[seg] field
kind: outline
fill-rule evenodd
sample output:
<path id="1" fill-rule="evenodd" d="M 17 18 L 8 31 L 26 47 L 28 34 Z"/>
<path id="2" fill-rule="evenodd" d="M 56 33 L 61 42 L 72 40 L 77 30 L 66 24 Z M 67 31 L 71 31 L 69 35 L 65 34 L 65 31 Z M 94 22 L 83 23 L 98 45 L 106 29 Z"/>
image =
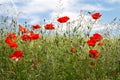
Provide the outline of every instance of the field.
<path id="1" fill-rule="evenodd" d="M 119 53 L 120 45 L 120 38 L 118 37 L 107 37 L 103 34 L 97 33 L 89 34 L 82 34 L 83 32 L 78 30 L 81 28 L 82 30 L 81 26 L 77 26 L 72 30 L 69 29 L 66 33 L 65 31 L 64 34 L 60 34 L 56 32 L 54 32 L 54 26 L 52 23 L 44 25 L 45 29 L 42 31 L 41 29 L 37 31 L 36 29 L 41 28 L 41 26 L 37 25 L 28 30 L 27 28 L 17 24 L 13 21 L 12 27 L 10 28 L 1 28 L 0 32 L 0 80 L 120 80 L 120 51 Z M 65 19 L 67 17 L 63 17 L 62 22 L 60 19 L 58 26 L 62 24 L 66 24 L 68 20 Z M 91 27 L 88 27 L 88 32 L 91 31 Z M 96 21 L 100 16 L 96 18 L 92 18 L 95 19 L 94 24 Z M 90 50 L 97 50 L 94 52 L 90 52 Z M 90 43 L 89 40 L 93 40 Z M 66 27 L 70 27 L 69 25 Z M 95 38 L 95 34 L 97 35 Z M 4 24 L 6 24 L 5 21 Z M 7 29 L 7 34 L 6 32 Z M 54 33 L 52 34 L 53 31 Z"/>

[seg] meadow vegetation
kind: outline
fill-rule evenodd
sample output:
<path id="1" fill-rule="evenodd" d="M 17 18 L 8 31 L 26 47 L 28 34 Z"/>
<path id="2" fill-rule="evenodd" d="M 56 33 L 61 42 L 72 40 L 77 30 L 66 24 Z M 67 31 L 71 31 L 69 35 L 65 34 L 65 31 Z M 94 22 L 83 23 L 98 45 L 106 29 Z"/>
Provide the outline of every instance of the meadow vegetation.
<path id="1" fill-rule="evenodd" d="M 120 47 L 120 39 L 119 34 L 115 34 L 118 36 L 116 37 L 110 35 L 113 34 L 106 30 L 105 29 L 104 33 L 96 33 L 90 34 L 91 28 L 91 26 L 87 26 L 86 32 L 79 29 L 80 27 L 82 30 L 82 25 L 78 25 L 74 27 L 74 29 L 68 31 L 61 34 L 53 31 L 56 29 L 55 24 L 51 23 L 50 23 L 42 25 L 38 24 L 33 26 L 27 27 L 17 23 L 16 21 L 12 20 L 10 25 L 6 24 L 6 21 L 2 21 L 5 22 L 0 24 L 5 26 L 1 27 L 0 34 L 0 80 L 120 80 L 120 51 L 119 53 Z M 57 19 L 57 20 L 60 23 L 56 26 L 63 24 L 71 23 L 69 21 L 70 18 L 68 16 L 64 16 Z M 101 13 L 93 13 L 95 14 L 91 14 L 94 23 L 101 17 Z M 115 25 L 118 24 L 119 27 L 119 23 L 117 22 Z M 90 50 L 97 50 L 92 52 Z M 68 26 L 66 27 L 70 27 L 72 26 Z M 94 35 L 97 34 L 97 36 Z M 60 26 L 63 27 L 65 26 Z M 45 29 L 40 29 L 43 28 Z"/>

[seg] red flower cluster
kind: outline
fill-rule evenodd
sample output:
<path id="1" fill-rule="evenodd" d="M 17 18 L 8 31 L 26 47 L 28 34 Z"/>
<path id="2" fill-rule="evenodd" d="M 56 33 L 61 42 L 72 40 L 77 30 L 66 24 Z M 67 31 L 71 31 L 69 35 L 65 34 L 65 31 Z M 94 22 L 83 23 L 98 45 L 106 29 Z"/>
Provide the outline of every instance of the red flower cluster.
<path id="1" fill-rule="evenodd" d="M 20 38 L 25 41 L 30 40 L 35 40 L 41 38 L 41 35 L 37 34 L 34 33 L 28 30 L 24 27 L 20 25 L 19 26 L 19 32 L 20 30 L 23 34 Z M 8 34 L 7 35 L 5 41 L 11 48 L 17 48 L 18 46 L 16 42 L 13 41 L 17 39 L 16 33 L 10 33 Z M 9 56 L 12 60 L 13 59 L 17 61 L 20 60 L 23 56 L 23 52 L 19 50 L 17 50 L 13 52 L 14 53 L 9 55 Z M 32 27 L 33 31 L 35 29 L 41 28 L 41 26 L 37 25 L 33 26 Z"/>
<path id="2" fill-rule="evenodd" d="M 95 13 L 91 15 L 94 20 L 95 18 L 95 20 L 100 18 L 102 15 L 99 13 Z"/>
<path id="3" fill-rule="evenodd" d="M 96 42 L 97 41 L 91 39 L 87 41 L 87 44 L 90 46 L 95 46 Z"/>
<path id="4" fill-rule="evenodd" d="M 20 38 L 25 41 L 31 40 L 30 36 L 28 35 L 22 35 Z"/>
<path id="5" fill-rule="evenodd" d="M 37 24 L 38 25 L 33 25 L 32 28 L 33 30 L 41 28 L 41 26 Z"/>
<path id="6" fill-rule="evenodd" d="M 94 35 L 90 37 L 91 40 L 100 41 L 104 38 L 98 33 L 94 33 L 96 34 L 92 34 Z"/>
<path id="7" fill-rule="evenodd" d="M 23 34 L 20 38 L 25 41 L 31 40 L 35 40 L 40 38 L 43 37 L 39 34 L 37 34 L 31 31 L 29 31 L 25 28 L 21 26 L 19 26 L 19 30 L 23 32 Z M 37 25 L 32 26 L 33 31 L 34 30 L 40 28 L 41 28 L 41 26 L 37 24 Z M 25 31 L 26 30 L 28 31 Z"/>
<path id="8" fill-rule="evenodd" d="M 89 46 L 93 46 L 94 47 L 96 43 L 97 42 L 102 40 L 104 38 L 98 33 L 94 33 L 96 34 L 92 34 L 94 35 L 89 38 L 91 39 L 87 41 L 87 43 Z"/>
<path id="9" fill-rule="evenodd" d="M 68 16 L 64 16 L 57 19 L 57 21 L 61 23 L 63 23 L 67 22 L 70 18 Z"/>
<path id="10" fill-rule="evenodd" d="M 89 57 L 97 59 L 99 56 L 99 52 L 96 50 L 89 50 Z"/>
<path id="11" fill-rule="evenodd" d="M 30 34 L 31 40 L 35 40 L 43 37 L 39 34 L 32 33 Z"/>
<path id="12" fill-rule="evenodd" d="M 32 32 L 28 33 L 30 34 L 25 34 L 20 37 L 22 40 L 26 41 L 30 40 L 34 40 L 38 39 L 42 37 L 40 34 L 36 34 Z"/>
<path id="13" fill-rule="evenodd" d="M 95 46 L 97 42 L 99 42 L 98 45 L 101 46 L 104 44 L 101 42 L 100 41 L 104 38 L 98 33 L 94 33 L 96 34 L 92 34 L 94 35 L 89 38 L 91 39 L 87 41 L 87 44 L 90 46 L 94 47 Z M 89 57 L 97 59 L 99 56 L 99 52 L 96 50 L 92 49 L 90 50 L 89 51 Z"/>
<path id="14" fill-rule="evenodd" d="M 19 45 L 15 42 L 12 42 L 8 44 L 11 48 L 17 48 L 18 46 Z"/>
<path id="15" fill-rule="evenodd" d="M 17 36 L 16 37 L 16 33 L 8 33 L 6 37 L 12 38 L 10 39 L 12 40 L 16 40 Z"/>
<path id="16" fill-rule="evenodd" d="M 16 40 L 16 34 L 14 33 L 10 33 L 8 34 L 7 35 L 7 36 L 5 40 L 6 43 L 12 48 L 17 48 L 18 46 L 16 42 L 13 41 Z"/>
<path id="17" fill-rule="evenodd" d="M 44 26 L 46 30 L 54 30 L 55 28 L 54 29 L 54 24 L 50 23 L 51 24 L 47 24 Z"/>
<path id="18" fill-rule="evenodd" d="M 10 53 L 9 57 L 10 58 L 17 61 L 21 59 L 23 56 L 23 52 L 19 50 L 14 51 L 11 55 Z"/>
<path id="19" fill-rule="evenodd" d="M 17 37 L 15 33 L 10 33 L 8 34 L 7 35 L 5 41 L 11 48 L 17 48 L 18 46 L 19 45 L 15 42 L 13 41 L 16 40 Z M 10 58 L 16 60 L 17 61 L 22 58 L 23 54 L 22 51 L 16 50 L 18 51 L 16 51 L 12 54 L 9 55 Z"/>

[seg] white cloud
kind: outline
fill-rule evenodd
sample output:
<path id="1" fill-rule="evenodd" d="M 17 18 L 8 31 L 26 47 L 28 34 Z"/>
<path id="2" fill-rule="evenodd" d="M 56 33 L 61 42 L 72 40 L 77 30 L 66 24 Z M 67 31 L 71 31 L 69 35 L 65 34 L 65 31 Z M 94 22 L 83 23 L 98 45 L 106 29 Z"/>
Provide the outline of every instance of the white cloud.
<path id="1" fill-rule="evenodd" d="M 36 23 L 36 20 L 38 23 L 39 19 L 41 19 L 40 15 L 42 14 L 42 16 L 46 16 L 51 17 L 50 19 L 56 18 L 54 17 L 58 14 L 60 14 L 61 16 L 64 15 L 62 16 L 66 15 L 69 16 L 72 20 L 77 18 L 78 14 L 79 16 L 79 11 L 82 10 L 86 10 L 90 11 L 88 10 L 92 11 L 90 10 L 94 11 L 93 10 L 97 11 L 106 10 L 111 10 L 109 9 L 104 7 L 99 4 L 97 5 L 85 4 L 78 2 L 80 0 L 62 0 L 62 2 L 58 2 L 61 0 L 0 0 L 1 3 L 9 2 L 13 4 L 14 6 L 12 7 L 16 8 L 13 10 L 16 10 L 17 14 L 22 13 L 19 16 L 19 18 L 23 18 L 27 19 L 25 18 L 30 19 L 30 17 L 32 21 L 30 22 L 32 23 Z M 21 5 L 16 5 L 16 3 L 18 3 Z M 40 18 L 37 18 L 38 17 Z"/>
<path id="2" fill-rule="evenodd" d="M 106 8 L 99 4 L 95 5 L 85 4 L 81 4 L 82 8 L 81 6 L 81 10 L 94 11 L 108 11 L 113 9 L 111 8 Z"/>
<path id="3" fill-rule="evenodd" d="M 0 0 L 0 4 L 2 4 L 8 2 L 10 0 Z"/>
<path id="4" fill-rule="evenodd" d="M 25 6 L 21 7 L 20 8 L 21 11 L 23 11 L 23 13 L 28 14 L 33 14 L 45 12 L 48 10 L 52 10 L 54 8 L 55 0 L 53 0 L 48 3 L 48 0 L 33 0 L 25 4 Z M 18 8 L 19 8 L 19 7 L 18 6 Z"/>
<path id="5" fill-rule="evenodd" d="M 16 2 L 14 3 L 21 1 L 19 2 L 24 2 L 28 0 L 0 0 L 0 4 L 10 3 L 11 2 Z"/>

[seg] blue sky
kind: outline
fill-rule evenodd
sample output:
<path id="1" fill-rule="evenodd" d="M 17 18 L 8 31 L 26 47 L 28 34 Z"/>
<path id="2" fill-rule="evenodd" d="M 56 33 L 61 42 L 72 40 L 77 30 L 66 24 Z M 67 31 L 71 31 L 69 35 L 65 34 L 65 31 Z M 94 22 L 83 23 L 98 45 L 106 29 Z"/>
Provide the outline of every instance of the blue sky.
<path id="1" fill-rule="evenodd" d="M 45 19 L 49 21 L 54 21 L 54 20 L 57 16 L 58 15 L 64 16 L 65 15 L 70 16 L 71 20 L 72 20 L 76 19 L 79 14 L 80 14 L 80 10 L 87 11 L 93 11 L 100 12 L 102 15 L 101 21 L 104 23 L 108 23 L 114 19 L 116 17 L 120 18 L 120 0 L 61 0 L 61 3 L 60 0 L 0 0 L 0 4 L 3 4 L 1 5 L 0 6 L 0 15 L 7 15 L 16 17 L 18 20 L 18 21 L 22 22 L 27 21 L 32 24 L 37 23 L 41 21 L 43 21 L 43 19 Z M 6 10 L 8 10 L 8 13 L 6 13 Z"/>

